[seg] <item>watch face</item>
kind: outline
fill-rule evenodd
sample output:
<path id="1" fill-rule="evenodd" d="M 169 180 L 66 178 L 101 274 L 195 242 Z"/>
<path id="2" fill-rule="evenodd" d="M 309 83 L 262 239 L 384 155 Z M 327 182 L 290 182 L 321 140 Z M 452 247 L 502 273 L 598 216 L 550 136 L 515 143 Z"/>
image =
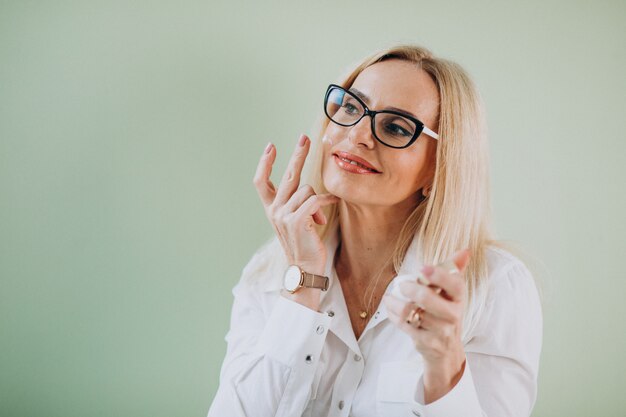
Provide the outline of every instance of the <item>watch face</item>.
<path id="1" fill-rule="evenodd" d="M 287 269 L 285 274 L 284 283 L 285 288 L 289 291 L 295 291 L 298 287 L 300 283 L 301 278 L 301 274 L 300 270 L 297 266 L 293 265 Z"/>

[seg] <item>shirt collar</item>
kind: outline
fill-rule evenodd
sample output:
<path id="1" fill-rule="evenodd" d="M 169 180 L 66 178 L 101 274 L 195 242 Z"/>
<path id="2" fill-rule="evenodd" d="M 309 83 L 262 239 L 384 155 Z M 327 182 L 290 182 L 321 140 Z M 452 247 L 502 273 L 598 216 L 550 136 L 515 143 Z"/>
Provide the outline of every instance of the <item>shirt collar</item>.
<path id="1" fill-rule="evenodd" d="M 335 225 L 331 227 L 324 241 L 326 252 L 325 276 L 329 277 L 329 287 L 327 291 L 322 291 L 320 298 L 320 311 L 337 316 L 332 322 L 330 330 L 340 338 L 353 352 L 360 353 L 360 348 L 352 329 L 344 301 L 340 295 L 342 291 L 334 267 L 334 259 L 339 241 L 337 221 L 335 221 Z M 418 270 L 422 263 L 419 239 L 415 235 L 406 253 L 400 268 L 398 275 L 413 274 L 417 276 Z M 264 286 L 263 291 L 268 292 L 272 291 L 279 292 L 283 286 L 283 275 L 288 265 L 285 255 L 279 257 L 276 266 L 272 272 L 272 280 L 269 284 Z M 377 310 L 370 319 L 361 337 L 367 334 L 376 326 L 383 322 L 389 317 L 384 302 L 381 302 Z M 387 285 L 386 294 L 395 285 L 397 280 L 397 276 Z M 279 249 L 281 245 L 276 242 L 278 246 Z"/>

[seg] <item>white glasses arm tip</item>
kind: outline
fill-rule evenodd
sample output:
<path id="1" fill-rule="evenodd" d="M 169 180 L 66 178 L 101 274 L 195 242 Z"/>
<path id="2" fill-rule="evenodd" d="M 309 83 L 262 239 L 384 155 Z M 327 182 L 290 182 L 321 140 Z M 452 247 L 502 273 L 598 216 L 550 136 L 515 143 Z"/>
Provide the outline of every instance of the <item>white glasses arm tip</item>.
<path id="1" fill-rule="evenodd" d="M 423 132 L 427 134 L 429 136 L 435 139 L 439 139 L 439 135 L 435 132 L 428 128 L 429 127 L 424 126 L 423 128 Z"/>

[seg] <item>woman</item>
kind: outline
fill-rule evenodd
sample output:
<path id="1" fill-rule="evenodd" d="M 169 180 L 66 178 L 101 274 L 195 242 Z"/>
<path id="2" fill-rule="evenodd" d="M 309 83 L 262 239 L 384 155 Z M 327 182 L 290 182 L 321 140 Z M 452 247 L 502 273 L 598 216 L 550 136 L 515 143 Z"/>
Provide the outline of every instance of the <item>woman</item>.
<path id="1" fill-rule="evenodd" d="M 473 83 L 457 64 L 437 58 L 424 48 L 403 45 L 380 52 L 362 62 L 341 84 L 328 87 L 324 102 L 326 119 L 322 125 L 311 185 L 300 185 L 301 172 L 312 141 L 302 134 L 278 187 L 269 180 L 277 149 L 270 143 L 261 157 L 254 182 L 277 237 L 254 255 L 233 291 L 235 297 L 219 387 L 208 416 L 529 416 L 535 402 L 542 333 L 541 307 L 535 282 L 524 264 L 493 241 L 489 230 L 488 153 L 482 107 Z"/>

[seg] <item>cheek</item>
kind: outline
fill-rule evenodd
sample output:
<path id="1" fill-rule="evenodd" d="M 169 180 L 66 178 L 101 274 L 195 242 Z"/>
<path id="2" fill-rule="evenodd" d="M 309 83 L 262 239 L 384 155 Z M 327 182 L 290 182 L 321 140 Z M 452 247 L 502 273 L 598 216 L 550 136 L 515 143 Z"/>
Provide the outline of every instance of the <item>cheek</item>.
<path id="1" fill-rule="evenodd" d="M 409 158 L 403 158 L 392 161 L 392 171 L 393 173 L 391 181 L 395 187 L 405 190 L 407 192 L 416 192 L 428 183 L 428 169 L 427 162 L 423 155 L 415 155 Z"/>
<path id="2" fill-rule="evenodd" d="M 322 178 L 325 184 L 326 183 L 326 179 L 328 172 L 331 151 L 333 146 L 333 143 L 328 135 L 325 133 L 321 140 L 321 145 L 323 150 L 322 163 L 321 167 L 322 171 Z"/>
<path id="3" fill-rule="evenodd" d="M 338 142 L 337 136 L 333 134 L 332 130 L 329 125 L 321 139 L 321 144 L 323 151 L 323 157 L 324 163 L 323 168 L 331 157 L 331 153 L 334 147 Z"/>
<path id="4" fill-rule="evenodd" d="M 335 146 L 343 140 L 347 138 L 347 132 L 349 128 L 344 127 L 331 123 L 326 127 L 322 141 L 326 144 L 331 146 Z"/>
<path id="5" fill-rule="evenodd" d="M 328 125 L 326 129 L 322 138 L 322 144 L 324 145 L 325 149 L 329 148 L 335 145 L 338 141 L 338 136 L 336 131 L 332 125 Z"/>
<path id="6" fill-rule="evenodd" d="M 334 145 L 332 141 L 329 136 L 326 134 L 322 137 L 321 141 L 321 145 L 323 150 L 323 160 L 325 164 L 330 156 L 331 152 Z"/>

